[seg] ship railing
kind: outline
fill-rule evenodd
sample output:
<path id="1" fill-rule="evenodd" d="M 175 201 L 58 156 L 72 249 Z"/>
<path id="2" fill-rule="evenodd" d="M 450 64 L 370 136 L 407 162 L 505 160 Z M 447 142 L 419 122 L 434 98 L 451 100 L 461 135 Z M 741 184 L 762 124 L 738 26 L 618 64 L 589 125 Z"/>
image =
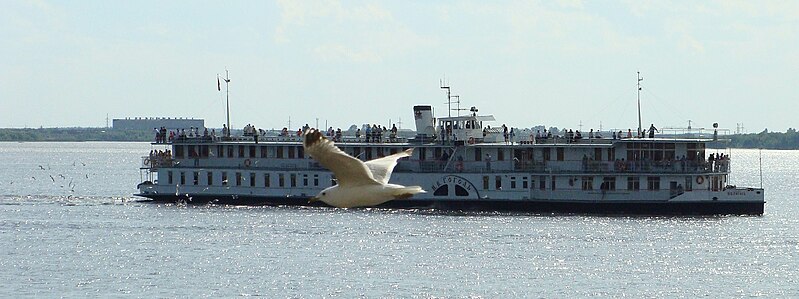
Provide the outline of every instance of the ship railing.
<path id="1" fill-rule="evenodd" d="M 612 161 L 605 161 L 583 160 L 581 161 L 550 161 L 545 164 L 550 169 L 556 169 L 560 172 L 601 173 L 692 173 L 696 174 L 701 173 L 724 173 L 729 172 L 729 160 L 710 162 L 682 161 L 624 161 L 620 160 Z M 534 166 L 533 169 L 538 169 Z"/>
<path id="2" fill-rule="evenodd" d="M 151 156 L 144 156 L 141 158 L 142 164 L 141 168 L 148 168 L 151 170 L 156 170 L 160 167 L 170 167 L 174 166 L 174 159 L 170 156 L 162 156 L 155 155 Z"/>

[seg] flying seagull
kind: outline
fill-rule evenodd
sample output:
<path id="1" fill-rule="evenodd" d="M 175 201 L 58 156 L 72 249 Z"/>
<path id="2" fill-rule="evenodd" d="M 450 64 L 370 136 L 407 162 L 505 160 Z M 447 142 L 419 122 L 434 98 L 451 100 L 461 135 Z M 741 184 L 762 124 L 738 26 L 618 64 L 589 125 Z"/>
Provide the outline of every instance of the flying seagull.
<path id="1" fill-rule="evenodd" d="M 329 205 L 342 208 L 375 206 L 394 199 L 406 199 L 411 197 L 415 194 L 426 192 L 419 186 L 405 186 L 388 183 L 393 169 L 400 158 L 411 156 L 413 149 L 409 149 L 399 153 L 365 162 L 355 158 L 342 151 L 331 141 L 323 137 L 322 133 L 315 129 L 310 129 L 304 136 L 303 144 L 305 152 L 334 173 L 338 184 L 327 188 L 311 199 L 311 201 L 321 201 Z"/>

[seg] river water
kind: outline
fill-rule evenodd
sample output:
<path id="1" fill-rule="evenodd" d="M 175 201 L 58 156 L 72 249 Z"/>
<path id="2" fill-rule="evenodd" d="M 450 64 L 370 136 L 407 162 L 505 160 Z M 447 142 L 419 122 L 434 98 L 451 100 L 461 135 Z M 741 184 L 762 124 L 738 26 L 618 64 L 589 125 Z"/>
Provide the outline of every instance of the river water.
<path id="1" fill-rule="evenodd" d="M 799 192 L 799 151 L 732 150 L 733 185 L 759 187 L 762 156 L 762 183 L 766 190 L 766 211 L 764 216 L 676 217 L 616 217 L 529 215 L 489 213 L 457 214 L 409 210 L 210 206 L 194 206 L 142 203 L 132 196 L 140 179 L 138 164 L 151 148 L 148 143 L 0 143 L 0 266 L 0 297 L 104 297 L 130 295 L 136 297 L 222 297 L 261 296 L 270 298 L 435 297 L 624 297 L 799 297 L 799 209 L 796 203 Z"/>

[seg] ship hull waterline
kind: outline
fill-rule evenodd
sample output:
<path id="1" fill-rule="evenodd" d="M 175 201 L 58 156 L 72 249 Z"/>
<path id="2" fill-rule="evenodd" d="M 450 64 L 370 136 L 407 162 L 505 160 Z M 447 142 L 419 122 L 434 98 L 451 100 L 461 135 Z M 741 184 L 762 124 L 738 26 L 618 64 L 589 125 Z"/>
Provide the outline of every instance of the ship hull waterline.
<path id="1" fill-rule="evenodd" d="M 652 201 L 587 201 L 573 200 L 563 201 L 541 200 L 454 200 L 438 199 L 434 200 L 420 199 L 409 199 L 407 200 L 393 200 L 377 206 L 374 208 L 397 209 L 432 209 L 444 211 L 468 211 L 513 212 L 539 214 L 575 214 L 598 215 L 632 215 L 655 216 L 678 216 L 682 215 L 693 216 L 728 215 L 762 215 L 764 211 L 764 201 L 739 201 L 731 202 L 709 201 L 688 202 Z M 236 195 L 180 195 L 135 194 L 148 199 L 144 202 L 161 203 L 181 203 L 197 205 L 212 204 L 222 205 L 287 206 L 331 207 L 321 202 L 309 202 L 309 198 L 299 197 L 275 197 Z"/>

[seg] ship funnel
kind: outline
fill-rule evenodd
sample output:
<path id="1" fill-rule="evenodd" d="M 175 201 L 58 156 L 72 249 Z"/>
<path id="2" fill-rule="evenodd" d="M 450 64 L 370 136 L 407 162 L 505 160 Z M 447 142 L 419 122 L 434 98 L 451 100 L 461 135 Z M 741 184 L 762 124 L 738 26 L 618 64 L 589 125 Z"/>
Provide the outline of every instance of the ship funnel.
<path id="1" fill-rule="evenodd" d="M 416 124 L 417 137 L 426 138 L 432 138 L 436 136 L 435 127 L 435 120 L 432 114 L 432 107 L 428 105 L 419 105 L 413 107 L 414 111 L 415 124 Z"/>

